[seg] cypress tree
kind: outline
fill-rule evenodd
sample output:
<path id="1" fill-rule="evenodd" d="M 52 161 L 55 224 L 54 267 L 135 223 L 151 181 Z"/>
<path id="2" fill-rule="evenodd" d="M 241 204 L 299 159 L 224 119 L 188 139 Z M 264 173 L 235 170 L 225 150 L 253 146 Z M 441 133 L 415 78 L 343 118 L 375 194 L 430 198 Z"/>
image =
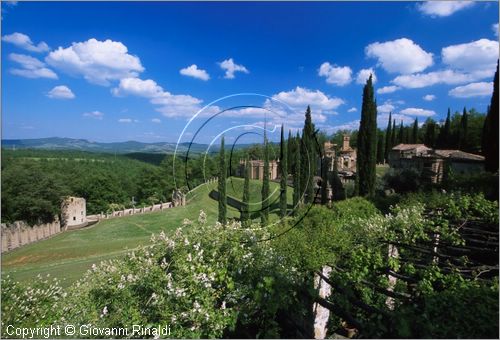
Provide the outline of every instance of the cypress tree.
<path id="1" fill-rule="evenodd" d="M 424 142 L 425 145 L 431 148 L 435 148 L 436 137 L 435 132 L 436 128 L 436 124 L 434 120 L 430 118 L 428 118 L 425 123 L 425 127 Z"/>
<path id="2" fill-rule="evenodd" d="M 389 151 L 390 151 L 393 145 L 391 145 L 392 143 L 392 111 L 389 116 L 388 125 L 387 125 L 385 142 L 384 159 L 386 163 L 388 160 Z"/>
<path id="3" fill-rule="evenodd" d="M 295 167 L 293 175 L 294 190 L 293 195 L 293 201 L 294 209 L 299 206 L 301 195 L 301 182 L 300 184 L 301 176 L 301 168 L 300 145 L 300 139 L 297 131 L 297 137 L 293 140 L 295 140 L 295 162 L 294 160 Z"/>
<path id="4" fill-rule="evenodd" d="M 301 180 L 302 192 L 305 192 L 305 199 L 306 203 L 310 203 L 314 202 L 314 176 L 316 173 L 316 153 L 314 145 L 314 134 L 315 128 L 312 122 L 310 105 L 308 106 L 305 113 L 305 119 L 302 137 L 301 149 L 302 151 L 302 162 L 301 166 L 302 174 Z"/>
<path id="5" fill-rule="evenodd" d="M 394 118 L 393 123 L 392 129 L 391 142 L 391 148 L 397 145 L 397 140 L 396 136 L 397 134 L 396 127 L 396 123 Z"/>
<path id="6" fill-rule="evenodd" d="M 466 108 L 464 106 L 463 113 L 461 119 L 459 131 L 459 149 L 462 150 L 467 150 L 468 148 L 468 116 Z"/>
<path id="7" fill-rule="evenodd" d="M 494 84 L 490 107 L 486 119 L 485 124 L 487 124 L 485 129 L 486 141 L 484 146 L 485 164 L 485 170 L 491 172 L 497 172 L 499 167 L 499 66 L 497 61 L 497 67 L 494 79 Z"/>
<path id="8" fill-rule="evenodd" d="M 384 146 L 384 132 L 380 130 L 378 132 L 377 151 L 377 163 L 382 164 L 384 161 L 384 155 L 385 151 Z"/>
<path id="9" fill-rule="evenodd" d="M 403 143 L 404 141 L 403 139 L 404 133 L 403 120 L 401 120 L 400 126 L 397 139 L 398 139 L 398 144 Z"/>
<path id="10" fill-rule="evenodd" d="M 241 215 L 241 221 L 242 225 L 246 226 L 246 225 L 250 224 L 250 213 L 249 209 L 250 197 L 250 177 L 251 165 L 249 160 L 247 156 L 247 159 L 245 163 L 245 174 L 243 192 L 242 202 Z"/>
<path id="11" fill-rule="evenodd" d="M 264 158 L 263 177 L 263 181 L 261 193 L 262 195 L 261 224 L 264 226 L 268 224 L 269 218 L 269 210 L 270 210 L 269 206 L 270 202 L 269 197 L 269 150 L 267 138 L 266 130 L 264 130 Z"/>
<path id="12" fill-rule="evenodd" d="M 377 135 L 377 113 L 372 82 L 372 75 L 370 75 L 363 90 L 363 96 L 361 116 L 360 126 L 357 139 L 357 148 L 358 146 L 357 157 L 356 194 L 363 196 L 366 195 L 373 196 L 375 191 L 376 169 Z"/>
<path id="13" fill-rule="evenodd" d="M 450 108 L 448 108 L 447 117 L 445 123 L 442 127 L 440 131 L 439 141 L 438 146 L 441 148 L 447 149 L 451 146 L 450 142 L 451 136 L 451 113 Z"/>
<path id="14" fill-rule="evenodd" d="M 291 134 L 291 130 L 289 130 L 288 138 L 287 143 L 287 173 L 290 174 L 293 172 L 294 166 L 294 158 L 293 160 L 294 152 L 293 148 L 294 142 Z"/>
<path id="15" fill-rule="evenodd" d="M 284 129 L 282 124 L 281 131 L 280 154 L 280 215 L 282 218 L 286 216 L 287 208 L 287 179 L 288 175 L 287 168 L 288 170 L 287 162 L 288 158 L 287 151 L 287 146 L 284 139 Z"/>
<path id="16" fill-rule="evenodd" d="M 418 143 L 418 118 L 415 118 L 415 120 L 413 126 L 412 134 L 411 143 L 416 144 Z"/>
<path id="17" fill-rule="evenodd" d="M 224 140 L 224 136 L 222 136 L 220 149 L 219 160 L 219 167 L 218 190 L 219 195 L 218 204 L 218 220 L 221 224 L 225 225 L 227 221 L 227 207 L 226 184 L 226 180 L 227 172 L 225 159 Z"/>

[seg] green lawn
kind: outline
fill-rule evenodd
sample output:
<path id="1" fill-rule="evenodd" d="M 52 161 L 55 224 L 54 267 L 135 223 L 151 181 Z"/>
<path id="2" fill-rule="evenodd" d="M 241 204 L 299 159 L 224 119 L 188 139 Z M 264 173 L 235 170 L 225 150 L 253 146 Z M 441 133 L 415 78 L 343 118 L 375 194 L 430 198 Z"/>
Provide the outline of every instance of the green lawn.
<path id="1" fill-rule="evenodd" d="M 63 284 L 68 285 L 80 278 L 86 270 L 90 268 L 92 264 L 115 257 L 148 242 L 152 234 L 156 234 L 163 230 L 167 233 L 172 231 L 181 225 L 185 217 L 196 221 L 200 210 L 204 210 L 207 214 L 208 222 L 213 223 L 217 220 L 218 208 L 217 202 L 208 197 L 208 193 L 217 187 L 217 183 L 200 186 L 188 196 L 188 204 L 184 207 L 179 207 L 163 211 L 104 220 L 91 227 L 79 230 L 64 232 L 49 239 L 25 246 L 8 253 L 2 255 L 2 275 L 10 274 L 15 280 L 28 281 L 39 274 L 44 275 L 49 274 L 64 280 Z M 229 178 L 227 185 L 228 195 L 241 200 L 243 180 L 239 178 Z M 260 202 L 260 194 L 261 182 L 256 180 L 251 182 L 251 202 Z M 274 198 L 279 196 L 279 184 L 271 182 L 270 187 Z M 239 218 L 239 213 L 235 208 L 228 207 L 228 218 Z M 271 220 L 277 219 L 277 201 L 272 210 Z M 291 204 L 292 193 L 290 188 L 288 196 Z M 258 214 L 254 214 L 254 218 L 258 218 Z"/>

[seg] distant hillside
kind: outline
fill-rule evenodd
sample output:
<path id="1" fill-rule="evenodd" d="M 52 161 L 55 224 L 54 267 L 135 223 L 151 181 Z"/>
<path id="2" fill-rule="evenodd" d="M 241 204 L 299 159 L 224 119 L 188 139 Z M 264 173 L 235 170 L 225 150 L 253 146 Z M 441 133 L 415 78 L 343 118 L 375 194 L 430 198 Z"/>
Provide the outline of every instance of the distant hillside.
<path id="1" fill-rule="evenodd" d="M 118 153 L 135 153 L 137 152 L 148 153 L 174 154 L 176 143 L 167 142 L 147 143 L 134 141 L 103 143 L 90 141 L 83 139 L 74 139 L 70 138 L 50 137 L 52 138 L 28 139 L 6 139 L 2 140 L 2 147 L 10 149 L 25 149 L 64 150 L 74 150 L 95 152 Z M 191 145 L 190 153 L 200 153 L 206 151 L 207 145 L 195 143 Z M 190 143 L 179 143 L 178 152 L 182 153 L 188 150 Z"/>

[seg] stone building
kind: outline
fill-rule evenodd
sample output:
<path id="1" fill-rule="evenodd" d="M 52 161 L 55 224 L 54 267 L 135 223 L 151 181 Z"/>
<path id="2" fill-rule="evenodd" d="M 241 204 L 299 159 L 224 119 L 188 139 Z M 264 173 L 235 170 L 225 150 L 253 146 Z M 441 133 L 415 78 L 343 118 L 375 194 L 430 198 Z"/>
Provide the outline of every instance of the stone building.
<path id="1" fill-rule="evenodd" d="M 482 156 L 469 153 L 458 150 L 434 150 L 422 144 L 399 144 L 392 149 L 389 154 L 389 164 L 391 168 L 400 169 L 407 169 L 412 168 L 417 170 L 421 175 L 423 179 L 433 183 L 440 183 L 444 178 L 447 172 L 450 171 L 455 174 L 463 174 L 484 171 L 484 157 Z"/>
<path id="2" fill-rule="evenodd" d="M 264 160 L 250 160 L 249 162 L 251 167 L 250 174 L 250 179 L 263 179 L 264 169 Z M 278 163 L 275 159 L 269 162 L 269 179 L 274 180 L 278 179 Z M 240 163 L 237 172 L 237 176 L 244 177 L 245 173 L 245 161 L 240 159 Z"/>
<path id="3" fill-rule="evenodd" d="M 356 166 L 357 154 L 355 149 L 350 146 L 350 137 L 344 134 L 342 147 L 336 151 L 337 144 L 333 144 L 328 141 L 324 143 L 324 155 L 329 161 L 329 171 L 333 171 L 334 161 L 336 152 L 337 152 L 337 162 L 336 166 L 339 173 L 352 173 L 356 172 Z"/>
<path id="4" fill-rule="evenodd" d="M 86 216 L 86 202 L 84 198 L 74 197 L 66 197 L 63 201 L 61 207 L 61 212 L 63 224 L 64 226 L 68 227 L 80 225 L 87 223 Z"/>

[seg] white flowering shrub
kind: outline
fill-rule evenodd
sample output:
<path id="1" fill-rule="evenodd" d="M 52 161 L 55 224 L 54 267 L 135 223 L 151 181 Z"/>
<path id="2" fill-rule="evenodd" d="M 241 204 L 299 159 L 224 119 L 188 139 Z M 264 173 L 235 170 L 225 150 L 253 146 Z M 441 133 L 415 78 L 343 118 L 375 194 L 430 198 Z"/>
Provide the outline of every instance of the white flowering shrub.
<path id="1" fill-rule="evenodd" d="M 273 250 L 267 242 L 258 242 L 266 236 L 262 230 L 243 229 L 238 222 L 206 226 L 206 215 L 202 212 L 197 222 L 186 221 L 171 237 L 162 233 L 152 237 L 151 244 L 131 252 L 123 258 L 105 261 L 93 266 L 80 281 L 68 289 L 67 296 L 61 303 L 58 299 L 64 294 L 59 288 L 54 291 L 41 290 L 37 297 L 44 299 L 43 305 L 28 305 L 28 310 L 24 311 L 24 306 L 4 300 L 4 317 L 18 325 L 38 325 L 50 314 L 56 324 L 91 325 L 95 327 L 126 327 L 130 330 L 134 324 L 153 327 L 170 325 L 171 332 L 170 337 L 181 338 L 214 338 L 226 336 L 237 337 L 264 337 L 279 336 L 280 330 L 276 318 L 277 313 L 294 304 L 294 293 L 302 278 L 295 270 L 289 270 L 287 264 Z M 7 294 L 8 299 L 26 299 L 31 294 L 18 288 L 16 294 Z M 15 284 L 9 283 L 6 289 L 16 289 Z M 4 298 L 5 281 L 1 292 Z"/>

